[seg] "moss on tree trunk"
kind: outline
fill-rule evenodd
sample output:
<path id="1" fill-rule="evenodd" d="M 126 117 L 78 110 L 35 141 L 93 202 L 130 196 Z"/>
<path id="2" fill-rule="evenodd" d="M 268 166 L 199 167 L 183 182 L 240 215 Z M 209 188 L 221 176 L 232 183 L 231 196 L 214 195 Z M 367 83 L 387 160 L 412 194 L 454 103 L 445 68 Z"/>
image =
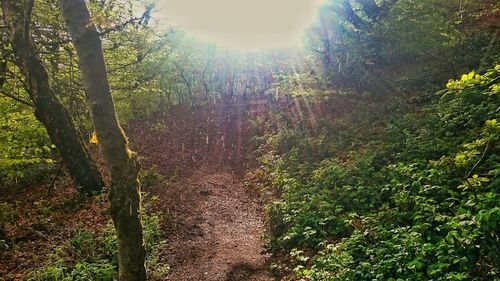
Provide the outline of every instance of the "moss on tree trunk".
<path id="1" fill-rule="evenodd" d="M 138 179 L 140 167 L 137 157 L 128 147 L 128 143 L 125 135 L 118 122 L 113 102 L 100 38 L 95 26 L 91 20 L 89 11 L 84 0 L 60 0 L 60 7 L 79 57 L 79 64 L 83 79 L 92 119 L 102 152 L 111 176 L 112 184 L 109 196 L 111 214 L 117 234 L 119 251 L 119 280 L 124 281 L 139 281 L 146 280 L 145 257 L 145 252 L 140 214 L 141 210 L 140 185 Z"/>

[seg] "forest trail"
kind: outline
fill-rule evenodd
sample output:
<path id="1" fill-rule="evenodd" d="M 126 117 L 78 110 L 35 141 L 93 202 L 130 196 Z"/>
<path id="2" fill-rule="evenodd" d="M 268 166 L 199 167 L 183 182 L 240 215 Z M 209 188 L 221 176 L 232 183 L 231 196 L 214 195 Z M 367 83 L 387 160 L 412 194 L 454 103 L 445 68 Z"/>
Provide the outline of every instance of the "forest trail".
<path id="1" fill-rule="evenodd" d="M 233 174 L 230 168 L 224 168 L 216 169 L 204 166 L 197 169 L 191 176 L 176 183 L 167 190 L 164 195 L 170 197 L 171 206 L 166 207 L 167 216 L 171 222 L 166 230 L 170 232 L 166 253 L 171 270 L 167 280 L 201 280 L 214 281 L 247 280 L 264 281 L 273 279 L 267 271 L 266 258 L 261 237 L 263 233 L 262 211 L 257 195 L 244 186 L 242 180 Z"/>
<path id="2" fill-rule="evenodd" d="M 252 109 L 240 104 L 228 106 L 221 104 L 209 105 L 194 109 L 189 107 L 175 107 L 166 114 L 133 124 L 127 128 L 133 146 L 143 158 L 144 169 L 153 168 L 167 178 L 167 183 L 160 184 L 146 191 L 158 197 L 159 204 L 158 211 L 164 214 L 165 222 L 163 229 L 167 239 L 166 247 L 162 255 L 171 268 L 166 280 L 181 281 L 201 280 L 214 281 L 236 281 L 240 280 L 259 281 L 274 280 L 270 272 L 262 238 L 264 230 L 263 221 L 263 212 L 258 193 L 252 186 L 245 186 L 244 175 L 247 170 L 254 162 L 253 155 L 254 147 L 252 139 L 255 133 L 248 127 L 248 116 L 262 111 Z"/>

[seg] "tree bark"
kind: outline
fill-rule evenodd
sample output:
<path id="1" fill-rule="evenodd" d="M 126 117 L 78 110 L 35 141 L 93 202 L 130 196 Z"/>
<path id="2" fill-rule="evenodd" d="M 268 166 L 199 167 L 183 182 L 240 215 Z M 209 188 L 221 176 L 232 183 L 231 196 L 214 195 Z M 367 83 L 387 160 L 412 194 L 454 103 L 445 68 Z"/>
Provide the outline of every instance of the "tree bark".
<path id="1" fill-rule="evenodd" d="M 129 148 L 126 137 L 118 122 L 111 93 L 102 47 L 98 32 L 90 17 L 90 13 L 84 0 L 60 0 L 60 7 L 79 57 L 79 64 L 82 75 L 92 119 L 103 155 L 111 175 L 110 208 L 111 214 L 117 234 L 119 251 L 119 280 L 124 281 L 139 281 L 146 280 L 145 257 L 145 250 L 143 242 L 142 227 L 140 216 L 141 209 L 140 186 L 138 179 L 140 165 L 137 157 Z"/>
<path id="2" fill-rule="evenodd" d="M 12 45 L 16 63 L 26 80 L 28 87 L 27 91 L 34 105 L 36 118 L 44 125 L 53 144 L 57 147 L 72 178 L 75 187 L 81 192 L 89 195 L 102 191 L 104 183 L 98 170 L 91 157 L 83 138 L 76 128 L 73 119 L 57 97 L 50 85 L 48 74 L 31 39 L 30 28 L 30 23 L 33 0 L 1 0 L 4 21 L 7 27 L 10 42 Z"/>

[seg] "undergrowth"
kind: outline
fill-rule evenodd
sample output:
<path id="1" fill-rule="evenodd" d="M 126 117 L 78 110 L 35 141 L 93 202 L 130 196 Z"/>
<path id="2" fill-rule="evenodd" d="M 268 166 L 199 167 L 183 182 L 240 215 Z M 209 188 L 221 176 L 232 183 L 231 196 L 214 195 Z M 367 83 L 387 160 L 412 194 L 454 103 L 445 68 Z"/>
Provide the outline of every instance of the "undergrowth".
<path id="1" fill-rule="evenodd" d="M 319 128 L 323 133 L 312 136 L 303 130 L 289 126 L 267 135 L 267 153 L 261 157 L 263 171 L 266 176 L 265 192 L 273 194 L 278 199 L 267 202 L 268 244 L 271 252 L 285 254 L 290 262 L 275 262 L 273 268 L 286 271 L 287 265 L 297 279 L 306 280 L 498 280 L 500 273 L 499 225 L 500 221 L 500 158 L 499 154 L 500 120 L 497 120 L 500 109 L 500 65 L 481 75 L 472 72 L 448 83 L 446 89 L 428 98 L 431 102 L 406 113 L 381 114 L 374 110 L 378 106 L 366 107 L 360 102 L 359 111 L 369 111 L 362 120 L 358 114 L 331 121 L 333 124 Z"/>
<path id="2" fill-rule="evenodd" d="M 46 171 L 53 167 L 53 162 L 54 145 L 51 144 L 45 128 L 32 115 L 32 110 L 22 105 L 14 104 L 9 100 L 0 96 L 0 138 L 0 188 L 9 188 L 34 182 L 42 177 Z"/>
<path id="3" fill-rule="evenodd" d="M 40 267 L 30 270 L 24 274 L 23 280 L 30 281 L 88 281 L 92 280 L 99 281 L 110 281 L 118 279 L 118 252 L 116 234 L 111 220 L 107 225 L 97 233 L 91 231 L 83 228 L 75 229 L 67 242 L 57 247 L 42 263 Z M 169 271 L 169 267 L 161 260 L 159 251 L 164 247 L 166 243 L 161 234 L 161 214 L 152 211 L 152 206 L 158 198 L 154 197 L 149 199 L 145 205 L 142 217 L 144 240 L 147 253 L 146 264 L 148 272 L 149 280 L 162 280 Z"/>

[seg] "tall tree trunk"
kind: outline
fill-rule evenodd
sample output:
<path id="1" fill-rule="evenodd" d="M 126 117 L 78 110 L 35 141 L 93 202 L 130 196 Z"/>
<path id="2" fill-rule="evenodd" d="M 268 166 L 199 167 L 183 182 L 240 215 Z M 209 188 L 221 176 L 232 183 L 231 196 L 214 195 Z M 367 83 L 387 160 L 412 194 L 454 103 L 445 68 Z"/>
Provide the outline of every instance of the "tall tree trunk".
<path id="1" fill-rule="evenodd" d="M 90 194 L 102 191 L 104 183 L 98 170 L 91 158 L 89 152 L 81 135 L 76 128 L 74 122 L 69 113 L 54 93 L 50 85 L 47 72 L 32 41 L 30 33 L 30 23 L 33 0 L 1 0 L 3 16 L 16 59 L 16 63 L 25 77 L 28 87 L 27 91 L 35 108 L 35 116 L 45 127 L 52 142 L 58 149 L 68 169 L 76 188 L 83 193 Z"/>
<path id="2" fill-rule="evenodd" d="M 60 7 L 79 57 L 79 64 L 82 75 L 92 119 L 102 152 L 110 173 L 112 182 L 109 196 L 111 215 L 117 232 L 119 252 L 119 279 L 123 281 L 136 280 L 140 281 L 146 280 L 145 257 L 145 250 L 143 242 L 142 227 L 140 216 L 141 209 L 140 188 L 138 177 L 140 166 L 137 156 L 129 149 L 126 137 L 118 122 L 113 102 L 100 38 L 95 26 L 91 20 L 89 11 L 84 0 L 60 0 Z"/>

